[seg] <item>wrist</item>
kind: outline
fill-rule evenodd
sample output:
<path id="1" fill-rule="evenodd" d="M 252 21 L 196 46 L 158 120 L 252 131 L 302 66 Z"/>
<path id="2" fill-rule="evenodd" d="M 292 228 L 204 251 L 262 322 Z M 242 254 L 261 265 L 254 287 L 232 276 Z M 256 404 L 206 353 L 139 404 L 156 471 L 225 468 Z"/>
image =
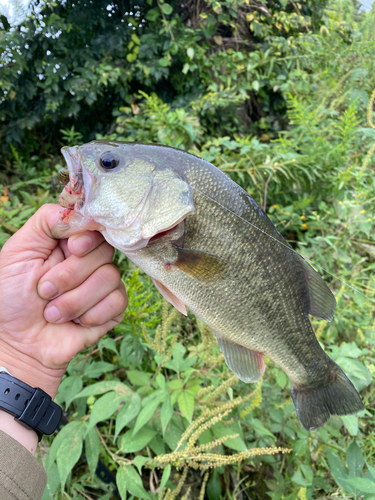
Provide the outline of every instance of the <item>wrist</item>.
<path id="1" fill-rule="evenodd" d="M 63 376 L 65 372 L 65 368 L 57 369 L 53 369 L 46 367 L 40 362 L 24 353 L 14 349 L 7 344 L 0 341 L 0 366 L 4 367 L 16 378 L 29 385 L 34 388 L 38 387 L 50 395 L 53 400 L 56 395 L 57 391 Z"/>
<path id="2" fill-rule="evenodd" d="M 24 446 L 30 453 L 35 454 L 37 448 L 38 442 L 38 436 L 36 432 L 30 429 L 28 429 L 20 423 L 15 420 L 14 416 L 0 409 L 0 430 L 4 432 L 10 436 Z"/>

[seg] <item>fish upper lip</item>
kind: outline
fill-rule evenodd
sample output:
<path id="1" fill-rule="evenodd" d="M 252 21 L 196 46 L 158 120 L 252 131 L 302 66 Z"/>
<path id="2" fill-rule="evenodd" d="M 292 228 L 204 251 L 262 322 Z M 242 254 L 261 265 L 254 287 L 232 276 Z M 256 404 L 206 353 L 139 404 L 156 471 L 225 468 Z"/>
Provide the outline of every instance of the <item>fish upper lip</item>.
<path id="1" fill-rule="evenodd" d="M 71 190 L 72 194 L 80 194 L 84 187 L 83 182 L 83 178 L 82 165 L 81 167 L 78 151 L 76 146 L 72 147 L 66 146 L 61 149 L 61 150 L 67 165 L 69 173 L 69 178 L 70 180 L 66 188 Z"/>

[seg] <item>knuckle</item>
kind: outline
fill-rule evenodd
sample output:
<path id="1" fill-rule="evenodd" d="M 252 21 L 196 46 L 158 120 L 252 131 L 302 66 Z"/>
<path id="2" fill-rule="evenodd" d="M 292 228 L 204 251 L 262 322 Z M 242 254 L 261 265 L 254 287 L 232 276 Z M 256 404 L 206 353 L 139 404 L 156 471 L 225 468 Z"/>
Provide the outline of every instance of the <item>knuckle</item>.
<path id="1" fill-rule="evenodd" d="M 111 293 L 110 297 L 111 301 L 111 306 L 114 313 L 114 314 L 118 315 L 121 310 L 122 312 L 126 309 L 127 305 L 127 299 L 124 295 L 119 289 L 116 290 Z"/>
<path id="2" fill-rule="evenodd" d="M 81 301 L 79 297 L 74 294 L 68 294 L 61 295 L 56 301 L 56 305 L 60 311 L 63 318 L 68 319 L 76 318 L 80 312 L 82 307 Z"/>
<path id="3" fill-rule="evenodd" d="M 98 315 L 96 315 L 93 313 L 87 312 L 79 318 L 81 326 L 85 327 L 89 327 L 96 326 L 98 323 L 98 319 L 99 321 Z"/>
<path id="4" fill-rule="evenodd" d="M 108 282 L 117 287 L 118 287 L 121 281 L 121 277 L 119 272 L 117 268 L 111 264 L 106 264 L 100 269 L 101 273 L 100 274 L 103 281 Z"/>
<path id="5" fill-rule="evenodd" d="M 70 286 L 74 283 L 77 277 L 76 271 L 71 266 L 67 264 L 66 260 L 61 266 L 55 279 L 56 279 L 56 284 L 58 289 L 63 290 L 68 290 Z"/>
<path id="6" fill-rule="evenodd" d="M 110 263 L 112 261 L 114 253 L 114 248 L 105 241 L 98 246 L 96 250 L 100 254 L 101 258 L 104 262 Z"/>

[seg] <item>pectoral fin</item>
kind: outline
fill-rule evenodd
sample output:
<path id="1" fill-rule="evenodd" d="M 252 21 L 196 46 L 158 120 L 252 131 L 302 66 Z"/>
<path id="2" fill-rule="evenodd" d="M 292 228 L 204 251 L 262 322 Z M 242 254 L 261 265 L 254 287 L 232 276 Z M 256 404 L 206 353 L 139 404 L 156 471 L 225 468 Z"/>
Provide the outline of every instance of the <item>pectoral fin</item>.
<path id="1" fill-rule="evenodd" d="M 178 254 L 178 259 L 172 264 L 185 273 L 193 277 L 202 282 L 210 282 L 212 283 L 218 281 L 223 278 L 229 267 L 227 263 L 218 257 L 210 253 L 198 250 L 176 247 Z"/>
<path id="2" fill-rule="evenodd" d="M 164 285 L 159 281 L 153 278 L 152 279 L 152 280 L 158 290 L 168 302 L 172 304 L 176 309 L 184 315 L 187 316 L 187 313 L 185 305 L 181 300 L 177 297 Z"/>
<path id="3" fill-rule="evenodd" d="M 336 304 L 335 298 L 325 282 L 321 277 L 306 261 L 301 258 L 300 260 L 302 264 L 308 288 L 310 302 L 309 313 L 316 318 L 331 321 L 335 312 Z"/>
<path id="4" fill-rule="evenodd" d="M 235 374 L 239 378 L 246 383 L 259 381 L 263 374 L 265 369 L 265 366 L 262 353 L 250 350 L 244 347 L 229 341 L 215 333 L 219 347 L 224 356 L 225 361 L 227 365 Z"/>

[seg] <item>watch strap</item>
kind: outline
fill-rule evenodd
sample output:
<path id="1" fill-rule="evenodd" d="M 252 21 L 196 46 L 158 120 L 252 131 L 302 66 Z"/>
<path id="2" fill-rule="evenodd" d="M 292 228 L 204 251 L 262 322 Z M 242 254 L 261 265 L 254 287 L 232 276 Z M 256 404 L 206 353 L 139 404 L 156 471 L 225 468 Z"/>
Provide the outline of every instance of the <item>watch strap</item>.
<path id="1" fill-rule="evenodd" d="M 60 406 L 53 402 L 51 397 L 45 392 L 39 388 L 34 388 L 14 377 L 2 368 L 0 368 L 0 408 L 14 416 L 16 420 L 28 428 L 35 430 L 36 432 L 48 435 L 52 434 L 58 426 L 62 417 L 62 410 Z"/>

